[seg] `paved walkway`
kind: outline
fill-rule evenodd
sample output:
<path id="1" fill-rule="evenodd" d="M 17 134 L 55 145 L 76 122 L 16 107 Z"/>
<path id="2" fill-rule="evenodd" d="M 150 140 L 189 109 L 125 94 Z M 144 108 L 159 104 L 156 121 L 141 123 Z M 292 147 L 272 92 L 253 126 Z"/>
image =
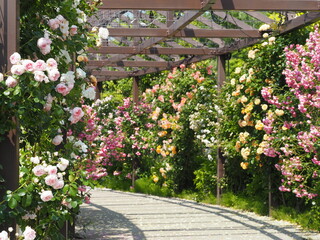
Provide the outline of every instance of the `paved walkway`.
<path id="1" fill-rule="evenodd" d="M 193 201 L 167 198 L 162 198 L 154 196 L 124 192 L 115 191 L 106 189 L 92 191 L 92 195 L 91 204 L 86 204 L 82 206 L 80 215 L 77 221 L 76 232 L 86 239 L 141 240 L 203 240 L 239 240 L 243 239 L 250 240 L 276 240 L 309 239 L 320 240 L 320 234 L 311 233 L 307 233 L 293 226 L 286 222 L 271 220 L 270 218 L 258 216 L 252 213 L 243 212 L 230 209 L 215 205 L 200 204 Z"/>

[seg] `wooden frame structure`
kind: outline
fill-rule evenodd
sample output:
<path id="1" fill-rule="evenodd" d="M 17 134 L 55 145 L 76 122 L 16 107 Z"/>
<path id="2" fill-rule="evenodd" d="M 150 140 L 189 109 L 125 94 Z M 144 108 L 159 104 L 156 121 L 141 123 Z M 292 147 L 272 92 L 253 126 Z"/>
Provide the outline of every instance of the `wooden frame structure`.
<path id="1" fill-rule="evenodd" d="M 88 65 L 88 70 L 97 77 L 98 81 L 115 80 L 130 77 L 135 77 L 170 69 L 183 63 L 188 64 L 212 58 L 220 55 L 224 55 L 259 42 L 262 38 L 262 34 L 258 28 L 263 24 L 272 24 L 276 34 L 284 34 L 295 29 L 320 20 L 320 0 L 261 0 L 257 1 L 237 0 L 155 0 L 151 1 L 145 0 L 116 0 L 102 0 L 102 4 L 96 17 L 91 19 L 91 23 L 96 26 L 106 26 L 110 33 L 110 38 L 100 49 L 90 49 L 90 61 Z M 284 19 L 282 23 L 278 25 L 263 12 L 259 11 L 275 11 L 282 15 Z M 296 12 L 305 13 L 295 18 Z M 244 15 L 247 21 L 242 20 Z M 236 15 L 242 15 L 242 19 Z"/>

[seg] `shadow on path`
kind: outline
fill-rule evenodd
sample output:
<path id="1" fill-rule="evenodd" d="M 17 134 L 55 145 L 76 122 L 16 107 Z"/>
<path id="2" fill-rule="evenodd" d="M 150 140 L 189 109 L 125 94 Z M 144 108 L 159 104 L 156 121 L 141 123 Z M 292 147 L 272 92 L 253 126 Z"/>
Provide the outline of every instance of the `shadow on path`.
<path id="1" fill-rule="evenodd" d="M 269 222 L 263 220 L 257 219 L 246 214 L 235 210 L 228 209 L 224 207 L 199 203 L 194 201 L 181 199 L 171 198 L 166 198 L 149 195 L 139 194 L 139 197 L 150 198 L 156 200 L 154 201 L 159 201 L 177 205 L 193 209 L 204 212 L 213 214 L 221 217 L 221 219 L 227 219 L 231 221 L 242 225 L 248 229 L 252 229 L 258 231 L 263 235 L 275 240 L 282 240 L 282 238 L 276 236 L 275 233 L 281 233 L 291 237 L 293 239 L 306 239 L 297 234 L 297 232 L 302 232 L 298 230 L 294 230 L 294 226 L 290 225 L 280 226 L 276 225 L 276 221 L 273 225 Z M 136 195 L 135 193 L 121 192 L 110 190 L 110 191 L 125 195 L 129 195 L 133 196 Z M 257 223 L 263 226 L 261 227 L 256 227 Z M 286 229 L 292 230 L 290 231 Z"/>
<path id="2" fill-rule="evenodd" d="M 140 240 L 145 240 L 146 238 L 143 233 L 141 229 L 140 229 L 128 219 L 121 214 L 113 211 L 100 205 L 91 203 L 86 207 L 81 209 L 81 213 L 77 221 L 77 226 L 81 228 L 76 232 L 84 239 L 110 239 L 125 240 L 129 239 Z"/>

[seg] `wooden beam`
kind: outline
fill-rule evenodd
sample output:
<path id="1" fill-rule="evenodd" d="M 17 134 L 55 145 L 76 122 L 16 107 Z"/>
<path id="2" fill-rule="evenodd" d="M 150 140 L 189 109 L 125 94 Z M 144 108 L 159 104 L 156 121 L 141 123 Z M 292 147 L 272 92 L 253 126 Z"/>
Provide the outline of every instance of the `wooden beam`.
<path id="1" fill-rule="evenodd" d="M 147 55 L 151 54 L 158 55 L 212 55 L 216 54 L 217 49 L 215 48 L 182 48 L 184 47 L 178 48 L 170 48 L 158 47 L 154 47 L 141 51 L 137 51 L 136 47 L 102 47 L 99 49 L 89 49 L 89 53 L 106 54 L 127 54 L 131 56 L 131 55 L 138 54 L 143 54 Z M 111 62 L 109 58 L 108 60 L 110 62 Z"/>
<path id="2" fill-rule="evenodd" d="M 97 68 L 109 66 L 110 67 L 154 67 L 169 67 L 171 62 L 163 61 L 127 61 L 111 62 L 107 60 L 103 60 L 97 61 L 91 60 L 87 65 L 88 68 L 93 67 Z"/>
<path id="3" fill-rule="evenodd" d="M 314 11 L 320 9 L 319 0 L 251 0 L 253 1 L 245 0 L 217 0 L 215 4 L 210 8 L 213 10 L 234 10 L 245 11 L 249 10 L 262 11 Z M 136 0 L 103 0 L 103 5 L 98 8 L 103 9 L 127 9 L 150 10 L 181 10 L 198 10 L 202 9 L 202 1 L 186 0 L 151 0 L 139 0 L 138 5 Z"/>
<path id="4" fill-rule="evenodd" d="M 145 41 L 139 45 L 137 45 L 137 49 L 138 53 L 148 48 L 152 47 L 152 46 L 169 38 L 179 31 L 184 28 L 191 22 L 201 15 L 206 11 L 211 8 L 211 7 L 215 2 L 217 0 L 202 0 L 201 3 L 201 7 L 199 10 L 195 11 L 186 11 L 183 16 L 171 25 L 168 28 L 168 32 L 166 37 L 154 37 L 149 39 Z M 109 61 L 113 61 L 115 62 L 126 58 L 131 56 L 133 55 L 126 54 L 124 55 L 120 55 L 110 58 Z M 139 4 L 140 6 L 140 1 Z"/>
<path id="5" fill-rule="evenodd" d="M 254 30 L 252 29 L 248 30 L 240 29 L 221 29 L 217 30 L 205 29 L 199 29 L 185 28 L 176 33 L 171 37 L 194 38 L 229 38 L 227 37 L 234 38 L 247 38 L 245 37 L 257 38 L 262 37 L 258 30 Z M 134 28 L 108 28 L 111 37 L 168 37 L 169 29 L 151 28 L 142 28 L 138 29 Z"/>

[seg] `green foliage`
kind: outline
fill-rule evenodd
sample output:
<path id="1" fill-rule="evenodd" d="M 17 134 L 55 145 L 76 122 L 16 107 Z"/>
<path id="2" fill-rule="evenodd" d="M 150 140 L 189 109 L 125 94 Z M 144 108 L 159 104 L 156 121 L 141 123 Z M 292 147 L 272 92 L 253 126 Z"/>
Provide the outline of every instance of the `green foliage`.
<path id="1" fill-rule="evenodd" d="M 172 191 L 169 189 L 165 187 L 162 187 L 154 183 L 152 179 L 150 178 L 141 178 L 135 181 L 134 191 L 136 192 L 154 195 L 159 196 L 168 197 L 172 196 Z"/>

